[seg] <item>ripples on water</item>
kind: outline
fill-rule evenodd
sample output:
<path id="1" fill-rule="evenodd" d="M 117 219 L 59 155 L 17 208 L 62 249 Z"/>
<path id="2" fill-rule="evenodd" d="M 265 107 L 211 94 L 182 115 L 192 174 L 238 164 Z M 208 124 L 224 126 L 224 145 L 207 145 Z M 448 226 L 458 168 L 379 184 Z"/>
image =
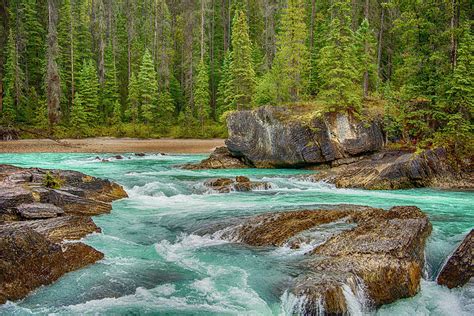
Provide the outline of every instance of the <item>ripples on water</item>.
<path id="1" fill-rule="evenodd" d="M 405 315 L 472 315 L 474 311 L 474 284 L 452 290 L 438 286 L 434 280 L 445 259 L 474 224 L 473 193 L 440 191 L 425 189 L 390 191 L 368 191 L 349 189 L 337 189 L 325 183 L 304 181 L 296 176 L 306 172 L 299 170 L 240 170 L 192 171 L 175 168 L 177 164 L 199 161 L 205 156 L 193 155 L 149 155 L 141 158 L 126 154 L 124 160 L 111 159 L 107 162 L 97 161 L 94 154 L 0 154 L 0 163 L 49 168 L 71 169 L 114 180 L 124 185 L 131 198 L 115 202 L 112 214 L 95 217 L 94 221 L 102 228 L 102 233 L 88 236 L 85 242 L 105 253 L 105 259 L 91 266 L 66 275 L 52 285 L 40 288 L 23 300 L 15 303 L 10 302 L 0 307 L 0 314 L 26 315 L 55 313 L 60 315 L 81 314 L 145 314 L 190 315 L 228 314 L 239 315 L 282 315 L 296 310 L 302 299 L 293 297 L 285 291 L 291 279 L 299 273 L 298 263 L 305 253 L 329 237 L 332 231 L 347 229 L 346 225 L 337 223 L 307 232 L 298 238 L 307 239 L 302 248 L 295 251 L 287 246 L 276 248 L 255 248 L 218 239 L 219 234 L 200 236 L 195 232 L 215 221 L 227 221 L 237 217 L 253 215 L 264 212 L 311 208 L 344 203 L 387 208 L 396 205 L 416 205 L 428 213 L 434 227 L 426 248 L 425 278 L 421 284 L 421 291 L 416 297 L 399 301 L 375 311 L 368 311 L 362 284 L 343 289 L 352 314 Z M 272 190 L 241 193 L 219 194 L 207 191 L 202 185 L 203 180 L 213 177 L 229 177 L 239 175 L 272 183 Z M 112 156 L 101 154 L 100 159 Z M 310 235 L 320 236 L 320 241 Z M 355 294 L 350 288 L 358 288 Z"/>

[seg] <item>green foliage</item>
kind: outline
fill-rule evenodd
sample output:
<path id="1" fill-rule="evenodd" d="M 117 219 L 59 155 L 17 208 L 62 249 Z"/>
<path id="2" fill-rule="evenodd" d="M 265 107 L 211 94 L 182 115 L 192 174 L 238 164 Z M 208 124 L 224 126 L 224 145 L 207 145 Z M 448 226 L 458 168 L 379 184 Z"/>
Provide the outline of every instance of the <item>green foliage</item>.
<path id="1" fill-rule="evenodd" d="M 55 189 L 60 189 L 64 182 L 61 178 L 58 177 L 53 175 L 52 173 L 48 171 L 45 175 L 42 183 L 45 187 Z"/>
<path id="2" fill-rule="evenodd" d="M 141 121 L 144 123 L 151 123 L 155 122 L 157 113 L 157 107 L 158 85 L 156 77 L 156 73 L 153 62 L 150 52 L 146 50 L 142 58 L 142 62 L 140 68 L 137 81 L 140 106 L 141 113 L 139 110 Z"/>
<path id="3" fill-rule="evenodd" d="M 195 107 L 197 108 L 198 116 L 200 123 L 201 127 L 205 126 L 204 125 L 204 121 L 210 116 L 210 106 L 209 83 L 209 76 L 207 66 L 204 61 L 201 61 L 198 67 L 198 71 L 195 86 Z"/>
<path id="4" fill-rule="evenodd" d="M 23 100 L 22 82 L 23 74 L 19 66 L 19 58 L 17 52 L 17 48 L 13 39 L 13 34 L 10 30 L 7 43 L 7 54 L 4 73 L 3 84 L 4 93 L 3 102 L 2 120 L 9 123 L 13 123 L 16 118 L 16 110 L 20 105 L 21 100 Z"/>
<path id="5" fill-rule="evenodd" d="M 236 10 L 233 21 L 232 34 L 232 56 L 230 62 L 230 71 L 226 69 L 231 74 L 224 74 L 231 77 L 224 79 L 229 80 L 228 84 L 230 89 L 226 91 L 227 97 L 232 99 L 231 103 L 236 105 L 237 110 L 248 109 L 252 107 L 252 98 L 254 94 L 256 82 L 252 61 L 252 48 L 249 36 L 249 32 L 246 14 L 241 10 Z M 223 84 L 227 84 L 225 81 Z"/>
<path id="6" fill-rule="evenodd" d="M 362 99 L 360 66 L 358 62 L 355 41 L 355 37 L 351 29 L 350 12 L 350 0 L 336 0 L 330 10 L 333 18 L 329 26 L 329 32 L 326 44 L 320 51 L 318 66 L 322 83 L 319 96 L 322 99 L 330 106 L 330 110 L 337 111 L 346 109 L 359 111 Z"/>
<path id="7" fill-rule="evenodd" d="M 309 53 L 306 45 L 307 33 L 307 27 L 305 23 L 305 10 L 303 0 L 288 0 L 288 4 L 287 8 L 283 10 L 283 14 L 281 20 L 280 32 L 278 38 L 277 51 L 273 69 L 275 74 L 274 79 L 280 86 L 276 92 L 280 94 L 276 99 L 283 102 L 290 101 L 296 101 L 300 100 L 306 90 L 309 61 Z"/>
<path id="8" fill-rule="evenodd" d="M 111 43 L 106 47 L 105 54 L 105 80 L 103 88 L 101 90 L 101 106 L 102 110 L 101 112 L 103 116 L 103 121 L 107 121 L 107 118 L 111 117 L 114 113 L 116 104 L 118 101 L 118 88 L 116 68 L 114 60 L 112 48 Z"/>
<path id="9" fill-rule="evenodd" d="M 86 120 L 92 127 L 98 123 L 99 114 L 98 110 L 99 104 L 99 84 L 96 69 L 93 60 L 84 60 L 82 67 L 78 75 L 77 86 L 77 92 L 80 97 L 80 101 L 82 105 Z M 76 97 L 75 101 L 79 99 Z"/>
<path id="10" fill-rule="evenodd" d="M 461 151 L 467 154 L 471 153 L 474 149 L 474 133 L 472 121 L 474 113 L 474 38 L 468 25 L 464 30 L 464 34 L 461 39 L 458 54 L 457 62 L 452 74 L 448 80 L 445 100 L 441 104 L 442 110 L 439 119 L 443 120 L 445 123 L 436 135 L 435 140 L 438 144 L 447 146 L 451 148 L 455 151 Z"/>
<path id="11" fill-rule="evenodd" d="M 231 66 L 232 62 L 232 53 L 230 52 L 225 56 L 221 70 L 221 78 L 218 85 L 217 98 L 217 116 L 219 117 L 223 113 L 230 110 L 235 108 L 234 101 L 231 82 L 233 81 L 232 78 Z"/>
<path id="12" fill-rule="evenodd" d="M 85 136 L 87 131 L 90 126 L 88 113 L 86 113 L 85 108 L 83 104 L 83 98 L 79 92 L 75 94 L 74 105 L 71 111 L 69 125 L 71 129 L 72 134 L 76 137 Z"/>
<path id="13" fill-rule="evenodd" d="M 126 121 L 134 123 L 138 123 L 139 112 L 140 102 L 140 89 L 138 81 L 136 76 L 133 73 L 129 82 L 128 91 L 128 105 L 127 109 L 125 113 Z"/>

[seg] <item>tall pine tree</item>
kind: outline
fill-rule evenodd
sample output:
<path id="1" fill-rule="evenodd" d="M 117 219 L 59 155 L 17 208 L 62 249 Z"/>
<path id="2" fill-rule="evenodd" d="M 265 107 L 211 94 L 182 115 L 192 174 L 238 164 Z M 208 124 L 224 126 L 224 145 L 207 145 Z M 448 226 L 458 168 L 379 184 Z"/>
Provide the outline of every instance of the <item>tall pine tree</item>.
<path id="1" fill-rule="evenodd" d="M 98 110 L 99 106 L 99 85 L 97 73 L 93 60 L 83 61 L 82 67 L 78 75 L 77 93 L 80 93 L 80 98 L 75 98 L 75 102 L 79 100 L 82 102 L 86 116 L 87 121 L 92 125 L 97 125 L 99 116 Z"/>
<path id="2" fill-rule="evenodd" d="M 307 79 L 309 63 L 309 53 L 306 45 L 307 35 L 307 27 L 305 21 L 305 7 L 302 0 L 288 0 L 288 4 L 287 8 L 283 10 L 281 21 L 280 32 L 278 36 L 276 56 L 274 62 L 274 71 L 275 75 L 274 79 L 280 87 L 278 90 L 279 95 L 277 99 L 281 101 L 297 101 L 301 99 L 307 87 Z"/>
<path id="3" fill-rule="evenodd" d="M 243 10 L 237 9 L 235 13 L 232 30 L 232 58 L 230 64 L 230 89 L 224 92 L 227 94 L 231 93 L 232 95 L 226 96 L 233 99 L 232 103 L 236 106 L 237 110 L 249 109 L 252 105 L 252 100 L 255 90 L 256 81 L 252 61 L 252 44 L 249 37 L 249 30 L 247 22 L 247 18 Z M 229 78 L 223 78 L 227 80 Z"/>
<path id="4" fill-rule="evenodd" d="M 138 77 L 138 83 L 140 100 L 141 108 L 141 118 L 144 123 L 151 123 L 155 121 L 157 109 L 158 85 L 153 60 L 149 51 L 147 49 L 142 58 L 142 62 L 140 67 L 140 71 Z"/>
<path id="5" fill-rule="evenodd" d="M 351 28 L 351 13 L 349 0 L 335 0 L 330 10 L 332 19 L 329 25 L 329 32 L 326 46 L 321 49 L 319 59 L 319 68 L 322 85 L 319 95 L 330 106 L 330 110 L 337 111 L 346 109 L 359 110 L 361 105 L 362 97 L 361 87 L 360 64 L 357 58 L 357 50 L 355 36 Z"/>

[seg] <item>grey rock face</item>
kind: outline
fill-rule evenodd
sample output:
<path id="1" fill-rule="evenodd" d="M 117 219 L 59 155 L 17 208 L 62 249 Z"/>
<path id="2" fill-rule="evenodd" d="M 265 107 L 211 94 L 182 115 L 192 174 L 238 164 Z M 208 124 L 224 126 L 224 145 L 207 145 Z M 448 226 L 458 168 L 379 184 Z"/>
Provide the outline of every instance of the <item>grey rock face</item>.
<path id="1" fill-rule="evenodd" d="M 249 165 L 260 167 L 298 167 L 329 162 L 373 152 L 381 149 L 384 144 L 384 135 L 380 124 L 373 122 L 366 123 L 360 121 L 348 114 L 329 114 L 304 120 L 294 116 L 288 108 L 280 107 L 265 106 L 252 111 L 241 111 L 231 114 L 228 118 L 227 122 L 229 133 L 229 137 L 226 144 L 231 154 L 240 158 Z"/>

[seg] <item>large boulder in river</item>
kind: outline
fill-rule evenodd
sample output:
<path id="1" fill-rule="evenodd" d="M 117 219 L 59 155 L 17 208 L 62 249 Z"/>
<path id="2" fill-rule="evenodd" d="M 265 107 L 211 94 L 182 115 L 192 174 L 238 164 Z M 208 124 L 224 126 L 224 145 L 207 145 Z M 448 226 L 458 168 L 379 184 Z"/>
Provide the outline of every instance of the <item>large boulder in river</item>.
<path id="1" fill-rule="evenodd" d="M 447 286 L 448 288 L 452 288 L 465 285 L 470 279 L 474 277 L 474 228 L 464 239 L 446 262 L 437 278 L 437 282 L 438 284 Z"/>
<path id="2" fill-rule="evenodd" d="M 21 299 L 38 286 L 50 284 L 66 273 L 91 264 L 104 257 L 102 253 L 80 242 L 69 242 L 82 238 L 91 233 L 100 232 L 100 228 L 96 226 L 90 216 L 106 213 L 112 209 L 110 202 L 128 196 L 119 184 L 86 175 L 80 172 L 61 170 L 48 170 L 36 168 L 23 168 L 7 165 L 0 165 L 0 305 L 7 300 Z"/>
<path id="3" fill-rule="evenodd" d="M 196 164 L 186 164 L 181 167 L 184 169 L 194 170 L 207 169 L 240 169 L 249 167 L 240 159 L 236 157 L 232 156 L 227 147 L 223 146 L 216 148 L 209 157 Z"/>
<path id="4" fill-rule="evenodd" d="M 401 189 L 421 187 L 453 188 L 462 189 L 474 189 L 474 174 L 471 172 L 461 172 L 454 167 L 445 150 L 441 148 L 432 150 L 427 150 L 420 153 L 416 153 L 403 151 L 383 151 L 367 157 L 362 157 L 356 161 L 353 161 L 347 164 L 341 164 L 328 170 L 321 170 L 317 173 L 308 177 L 314 181 L 323 181 L 335 184 L 339 188 L 389 189 Z"/>
<path id="5" fill-rule="evenodd" d="M 299 247 L 302 241 L 314 245 L 313 250 L 308 250 L 307 257 L 301 264 L 301 273 L 286 292 L 288 303 L 288 314 L 301 313 L 305 315 L 330 314 L 345 314 L 351 311 L 346 296 L 355 297 L 367 307 L 375 307 L 393 302 L 399 299 L 414 296 L 418 293 L 424 262 L 424 250 L 425 242 L 431 231 L 431 225 L 426 215 L 416 207 L 394 207 L 387 211 L 368 207 L 351 206 L 327 210 L 307 210 L 264 214 L 241 220 L 237 225 L 227 227 L 216 233 L 219 237 L 256 246 L 282 246 Z M 336 231 L 332 226 L 329 234 L 324 234 L 316 228 L 342 221 L 352 225 Z M 308 241 L 312 236 L 317 242 Z"/>
<path id="6" fill-rule="evenodd" d="M 289 107 L 282 107 L 266 106 L 250 111 L 241 111 L 231 114 L 227 120 L 229 136 L 225 143 L 232 155 L 241 159 L 249 165 L 261 168 L 272 167 L 298 167 L 324 163 L 346 158 L 374 152 L 381 149 L 384 144 L 384 135 L 381 125 L 374 121 L 363 122 L 357 119 L 353 115 L 345 113 L 333 113 L 314 115 L 312 111 L 296 105 Z"/>

